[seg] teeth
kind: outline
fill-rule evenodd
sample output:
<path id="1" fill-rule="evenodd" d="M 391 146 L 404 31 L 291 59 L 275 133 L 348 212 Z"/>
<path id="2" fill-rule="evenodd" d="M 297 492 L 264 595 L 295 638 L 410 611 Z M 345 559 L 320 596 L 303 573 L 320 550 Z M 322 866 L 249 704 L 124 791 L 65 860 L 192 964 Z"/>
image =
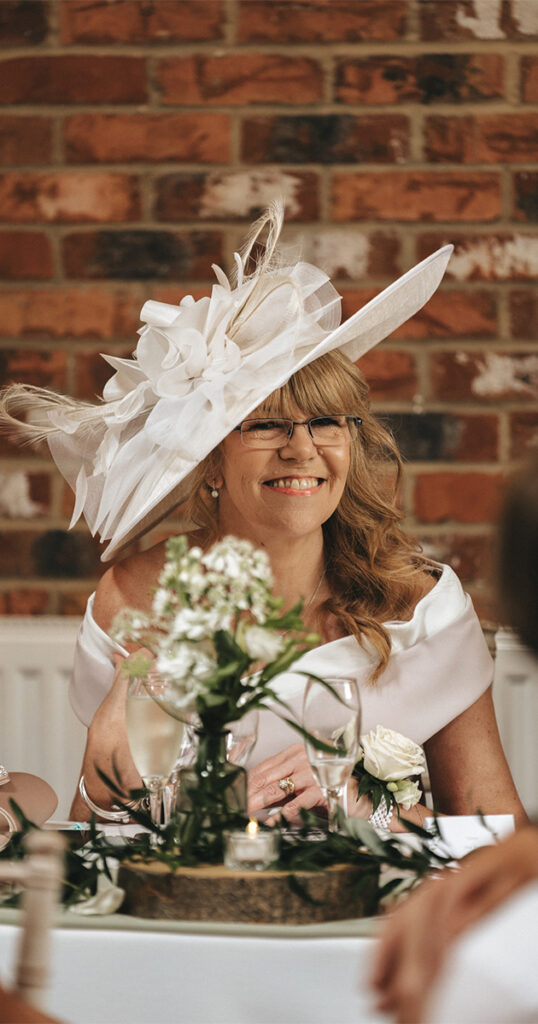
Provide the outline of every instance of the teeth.
<path id="1" fill-rule="evenodd" d="M 273 487 L 295 489 L 299 490 L 302 489 L 308 489 L 318 485 L 318 478 L 282 478 L 284 479 L 273 480 L 269 482 L 269 485 Z"/>

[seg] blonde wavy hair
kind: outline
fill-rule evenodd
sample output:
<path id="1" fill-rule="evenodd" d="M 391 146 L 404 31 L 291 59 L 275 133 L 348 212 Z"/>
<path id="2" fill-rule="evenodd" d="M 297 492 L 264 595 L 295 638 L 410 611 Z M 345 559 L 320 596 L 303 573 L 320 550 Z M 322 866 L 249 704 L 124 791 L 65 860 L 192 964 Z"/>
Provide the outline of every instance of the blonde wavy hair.
<path id="1" fill-rule="evenodd" d="M 350 468 L 342 497 L 334 514 L 323 524 L 325 571 L 332 595 L 320 606 L 318 626 L 328 614 L 334 616 L 345 633 L 354 635 L 361 644 L 370 643 L 379 658 L 372 675 L 374 681 L 387 665 L 391 648 L 390 637 L 382 622 L 408 618 L 424 587 L 424 572 L 433 567 L 421 553 L 419 545 L 401 528 L 402 515 L 397 503 L 402 464 L 397 446 L 392 436 L 371 413 L 368 386 L 361 371 L 345 356 L 335 350 L 324 355 L 295 373 L 285 385 L 273 393 L 262 405 L 263 414 L 288 416 L 297 408 L 310 415 L 339 412 L 361 416 L 362 426 L 352 427 L 353 437 L 350 453 Z M 219 530 L 216 503 L 208 498 L 208 488 L 221 470 L 221 454 L 218 446 L 197 468 L 192 495 L 184 507 L 185 515 L 202 529 L 208 546 L 218 538 Z"/>

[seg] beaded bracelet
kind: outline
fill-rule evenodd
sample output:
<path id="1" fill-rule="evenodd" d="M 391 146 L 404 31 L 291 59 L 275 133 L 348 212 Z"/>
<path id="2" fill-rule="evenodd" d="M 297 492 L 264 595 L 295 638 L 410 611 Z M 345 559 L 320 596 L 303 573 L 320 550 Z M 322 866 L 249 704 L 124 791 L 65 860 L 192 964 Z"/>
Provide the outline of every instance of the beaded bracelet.
<path id="1" fill-rule="evenodd" d="M 376 810 L 371 813 L 368 819 L 369 823 L 377 829 L 388 829 L 391 820 L 393 815 L 393 805 L 387 810 L 385 799 L 381 799 Z"/>
<path id="2" fill-rule="evenodd" d="M 129 822 L 130 818 L 129 812 L 121 809 L 105 809 L 96 804 L 89 796 L 85 786 L 84 775 L 82 774 L 80 778 L 78 787 L 80 795 L 87 806 L 91 811 L 106 820 L 125 823 Z M 136 804 L 136 802 L 126 803 L 126 807 L 133 808 Z"/>

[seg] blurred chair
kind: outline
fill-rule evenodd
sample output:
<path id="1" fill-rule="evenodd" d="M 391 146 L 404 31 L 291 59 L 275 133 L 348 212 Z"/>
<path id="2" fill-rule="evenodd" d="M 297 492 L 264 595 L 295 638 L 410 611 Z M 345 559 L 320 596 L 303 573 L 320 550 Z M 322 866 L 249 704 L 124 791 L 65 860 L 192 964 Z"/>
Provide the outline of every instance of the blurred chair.
<path id="1" fill-rule="evenodd" d="M 0 860 L 0 883 L 9 883 L 22 887 L 22 899 L 20 932 L 12 993 L 34 1008 L 42 1009 L 45 992 L 49 982 L 51 951 L 51 931 L 59 898 L 63 871 L 63 840 L 57 832 L 36 830 L 29 833 L 25 841 L 26 857 L 22 860 L 12 861 Z"/>

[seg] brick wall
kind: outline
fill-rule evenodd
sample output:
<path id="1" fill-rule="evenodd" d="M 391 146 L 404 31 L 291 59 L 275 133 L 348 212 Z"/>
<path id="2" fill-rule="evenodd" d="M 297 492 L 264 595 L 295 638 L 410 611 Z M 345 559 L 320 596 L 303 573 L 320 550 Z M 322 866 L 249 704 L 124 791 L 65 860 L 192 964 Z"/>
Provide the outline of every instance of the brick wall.
<path id="1" fill-rule="evenodd" d="M 22 380 L 93 398 L 108 375 L 100 350 L 126 355 L 133 350 L 140 306 L 147 297 L 176 302 L 188 290 L 200 296 L 212 279 L 210 264 L 225 261 L 248 223 L 274 194 L 287 199 L 287 239 L 302 239 L 304 255 L 326 268 L 343 294 L 346 315 L 443 242 L 457 246 L 443 285 L 424 311 L 363 360 L 378 411 L 389 419 L 408 461 L 404 495 L 409 525 L 434 555 L 451 562 L 474 597 L 483 618 L 495 618 L 489 575 L 500 485 L 512 463 L 538 440 L 538 302 L 534 282 L 538 265 L 538 2 L 532 0 L 246 0 L 2 0 L 0 7 L 0 370 L 1 381 Z M 99 573 L 98 548 L 83 525 L 67 534 L 72 495 L 49 460 L 0 440 L 0 612 L 78 614 Z"/>

